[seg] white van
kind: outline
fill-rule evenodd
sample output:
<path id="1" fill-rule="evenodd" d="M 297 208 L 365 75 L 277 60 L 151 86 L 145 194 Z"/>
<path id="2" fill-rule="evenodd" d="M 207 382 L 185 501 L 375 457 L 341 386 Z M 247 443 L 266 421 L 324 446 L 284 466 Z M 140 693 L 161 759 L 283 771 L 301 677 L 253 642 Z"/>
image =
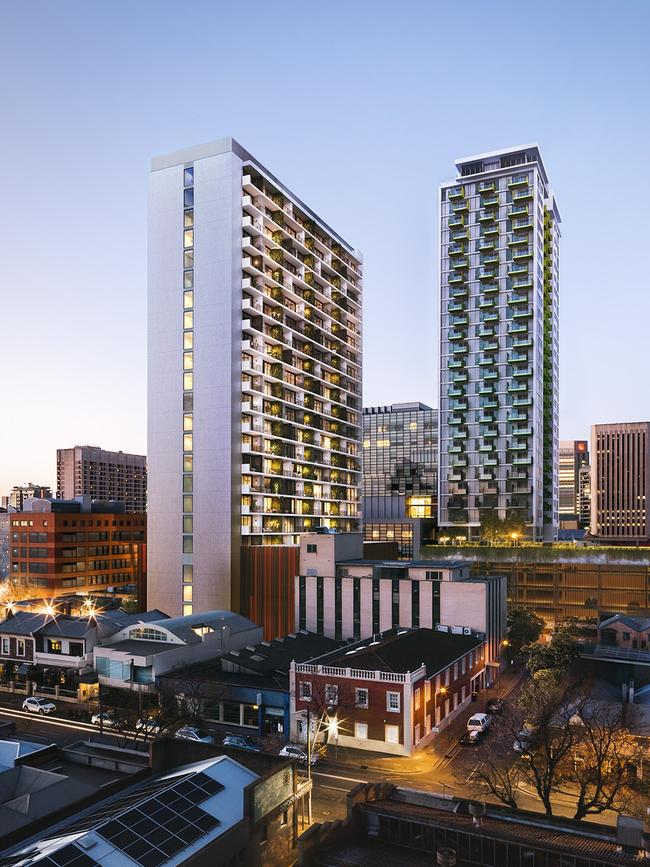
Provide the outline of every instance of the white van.
<path id="1" fill-rule="evenodd" d="M 467 731 L 477 731 L 483 733 L 489 728 L 491 721 L 491 716 L 484 713 L 476 713 L 467 721 Z"/>

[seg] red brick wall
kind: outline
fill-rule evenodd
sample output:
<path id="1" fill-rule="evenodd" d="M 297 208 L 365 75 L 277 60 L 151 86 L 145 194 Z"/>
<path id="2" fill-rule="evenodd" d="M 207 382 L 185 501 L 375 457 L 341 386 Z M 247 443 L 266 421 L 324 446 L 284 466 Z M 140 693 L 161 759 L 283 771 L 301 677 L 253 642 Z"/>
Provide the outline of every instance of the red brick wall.
<path id="1" fill-rule="evenodd" d="M 616 633 L 616 640 L 617 646 L 626 649 L 642 649 L 647 650 L 650 646 L 650 639 L 649 641 L 650 630 L 638 632 L 626 624 L 618 622 L 607 627 L 607 632 L 612 632 Z M 628 638 L 623 637 L 628 634 Z"/>

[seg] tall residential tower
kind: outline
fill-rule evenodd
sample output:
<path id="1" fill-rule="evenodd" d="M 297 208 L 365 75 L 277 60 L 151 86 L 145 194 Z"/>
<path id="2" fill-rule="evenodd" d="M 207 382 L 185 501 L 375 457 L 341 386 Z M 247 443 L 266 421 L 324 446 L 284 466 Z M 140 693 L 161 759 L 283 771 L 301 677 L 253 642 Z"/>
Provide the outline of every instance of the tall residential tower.
<path id="1" fill-rule="evenodd" d="M 171 614 L 214 609 L 240 609 L 242 547 L 253 546 L 260 550 L 297 545 L 299 533 L 322 526 L 348 531 L 360 530 L 359 506 L 361 419 L 361 255 L 235 141 L 229 138 L 153 159 L 150 179 L 148 388 L 149 542 L 149 604 Z M 285 602 L 292 614 L 292 597 Z"/>
<path id="2" fill-rule="evenodd" d="M 441 390 L 440 422 L 439 524 L 471 539 L 479 535 L 481 522 L 495 518 L 522 521 L 531 539 L 554 539 L 558 523 L 558 306 L 560 218 L 539 149 L 535 144 L 456 160 L 457 178 L 440 187 Z"/>
<path id="3" fill-rule="evenodd" d="M 147 486 L 146 457 L 142 455 L 108 451 L 96 446 L 85 445 L 57 450 L 57 498 L 71 500 L 77 497 L 87 495 L 93 500 L 116 501 L 124 502 L 127 512 L 145 512 Z"/>

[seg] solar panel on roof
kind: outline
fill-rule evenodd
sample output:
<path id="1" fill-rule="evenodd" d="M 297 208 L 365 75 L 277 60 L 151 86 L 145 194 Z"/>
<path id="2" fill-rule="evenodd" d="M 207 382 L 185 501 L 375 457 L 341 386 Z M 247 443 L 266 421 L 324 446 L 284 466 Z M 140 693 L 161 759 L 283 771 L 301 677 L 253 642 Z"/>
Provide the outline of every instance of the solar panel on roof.
<path id="1" fill-rule="evenodd" d="M 98 867 L 98 863 L 74 845 L 70 844 L 54 853 L 39 863 L 43 867 Z"/>

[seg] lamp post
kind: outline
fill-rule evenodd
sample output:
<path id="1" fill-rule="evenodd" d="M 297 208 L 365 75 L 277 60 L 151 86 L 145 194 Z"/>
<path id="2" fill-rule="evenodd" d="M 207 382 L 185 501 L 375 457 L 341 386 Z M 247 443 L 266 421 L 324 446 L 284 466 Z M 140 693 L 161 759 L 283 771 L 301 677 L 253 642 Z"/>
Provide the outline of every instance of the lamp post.
<path id="1" fill-rule="evenodd" d="M 517 532 L 512 532 L 510 535 L 511 540 L 513 546 L 516 546 L 518 542 L 519 537 L 519 533 Z"/>

